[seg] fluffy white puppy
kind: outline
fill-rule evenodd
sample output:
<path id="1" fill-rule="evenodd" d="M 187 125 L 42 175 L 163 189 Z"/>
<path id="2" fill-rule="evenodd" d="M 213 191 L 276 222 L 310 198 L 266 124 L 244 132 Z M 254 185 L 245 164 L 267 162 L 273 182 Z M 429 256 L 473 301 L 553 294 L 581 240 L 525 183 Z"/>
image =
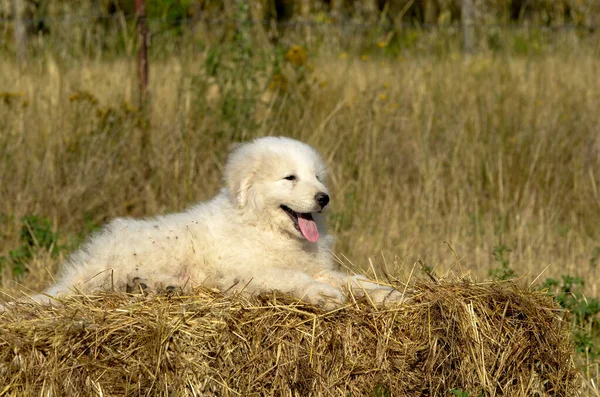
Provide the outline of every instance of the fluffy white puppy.
<path id="1" fill-rule="evenodd" d="M 280 137 L 264 137 L 240 146 L 231 153 L 225 168 L 225 186 L 216 197 L 209 201 L 195 205 L 184 212 L 140 220 L 125 218 L 116 219 L 90 238 L 79 250 L 72 254 L 63 268 L 57 283 L 42 294 L 32 297 L 38 301 L 50 301 L 52 297 L 79 291 L 87 293 L 98 289 L 132 291 L 141 289 L 188 288 L 202 285 L 222 290 L 251 292 L 278 290 L 326 308 L 338 306 L 345 301 L 344 287 L 348 286 L 360 295 L 366 290 L 373 292 L 374 299 L 379 302 L 385 299 L 397 301 L 402 295 L 397 291 L 368 282 L 364 276 L 349 276 L 337 270 L 331 250 L 334 239 L 326 232 L 323 212 L 331 200 L 326 185 L 326 166 L 317 152 L 308 145 L 292 139 Z"/>

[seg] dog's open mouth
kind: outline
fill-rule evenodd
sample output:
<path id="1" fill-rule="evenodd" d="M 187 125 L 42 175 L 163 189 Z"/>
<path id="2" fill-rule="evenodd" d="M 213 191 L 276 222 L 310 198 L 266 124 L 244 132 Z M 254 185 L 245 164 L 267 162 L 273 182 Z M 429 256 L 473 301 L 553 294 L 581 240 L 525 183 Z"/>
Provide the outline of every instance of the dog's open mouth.
<path id="1" fill-rule="evenodd" d="M 312 217 L 311 213 L 299 213 L 294 211 L 285 205 L 281 205 L 281 209 L 288 214 L 294 223 L 294 225 L 301 233 L 306 239 L 313 243 L 319 240 L 319 232 L 316 223 Z"/>

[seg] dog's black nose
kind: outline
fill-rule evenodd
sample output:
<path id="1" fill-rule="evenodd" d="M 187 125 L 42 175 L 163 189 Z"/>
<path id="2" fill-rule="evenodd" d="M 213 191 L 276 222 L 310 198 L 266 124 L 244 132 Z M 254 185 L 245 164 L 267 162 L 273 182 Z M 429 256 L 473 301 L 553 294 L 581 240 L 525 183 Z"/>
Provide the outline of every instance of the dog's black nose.
<path id="1" fill-rule="evenodd" d="M 330 199 L 327 193 L 320 192 L 315 195 L 315 199 L 319 205 L 323 208 L 328 204 Z"/>

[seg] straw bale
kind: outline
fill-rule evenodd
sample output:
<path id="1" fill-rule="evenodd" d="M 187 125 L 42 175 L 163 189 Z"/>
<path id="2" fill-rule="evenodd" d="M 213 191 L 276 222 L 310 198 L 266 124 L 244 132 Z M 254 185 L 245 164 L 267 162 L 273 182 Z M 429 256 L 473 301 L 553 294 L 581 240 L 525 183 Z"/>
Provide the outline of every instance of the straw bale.
<path id="1" fill-rule="evenodd" d="M 375 308 L 366 300 L 353 300 L 345 307 L 329 313 L 275 292 L 256 296 L 226 295 L 201 288 L 192 297 L 169 293 L 153 296 L 105 293 L 94 296 L 78 296 L 62 299 L 62 305 L 52 307 L 23 302 L 0 314 L 0 395 L 106 396 L 123 395 L 213 396 L 262 395 L 290 396 L 451 395 L 451 390 L 460 389 L 475 397 L 483 392 L 487 396 L 572 396 L 578 394 L 569 324 L 560 308 L 545 294 L 513 282 L 487 283 L 417 280 L 411 287 L 414 295 L 408 303 L 386 308 Z"/>

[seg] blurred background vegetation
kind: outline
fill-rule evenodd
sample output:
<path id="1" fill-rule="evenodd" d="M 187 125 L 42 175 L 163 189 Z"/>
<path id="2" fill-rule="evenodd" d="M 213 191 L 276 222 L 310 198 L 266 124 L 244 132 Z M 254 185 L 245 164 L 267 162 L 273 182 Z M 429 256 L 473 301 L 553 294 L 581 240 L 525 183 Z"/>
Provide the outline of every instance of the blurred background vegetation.
<path id="1" fill-rule="evenodd" d="M 579 36 L 596 31 L 600 22 L 600 2 L 593 0 L 397 0 L 393 1 L 375 0 L 360 1 L 340 0 L 257 0 L 251 1 L 227 0 L 146 0 L 146 13 L 152 33 L 157 37 L 182 35 L 190 31 L 206 40 L 227 40 L 233 37 L 240 21 L 255 24 L 263 37 L 272 42 L 278 41 L 282 34 L 302 27 L 303 31 L 325 29 L 331 34 L 334 29 L 348 40 L 356 40 L 348 35 L 358 32 L 364 34 L 376 27 L 387 34 L 387 41 L 398 47 L 418 46 L 423 33 L 433 30 L 444 30 L 446 34 L 457 34 L 456 27 L 465 17 L 465 6 L 469 9 L 467 22 L 474 27 L 476 49 L 498 50 L 509 45 L 506 33 L 520 31 L 515 37 L 510 37 L 511 45 L 526 51 L 532 36 L 538 47 L 557 30 L 576 31 Z M 107 46 L 114 50 L 117 44 L 126 47 L 127 27 L 135 22 L 135 0 L 0 0 L 0 38 L 0 49 L 14 50 L 15 15 L 20 16 L 30 46 L 51 41 L 58 43 L 64 48 L 83 42 L 88 51 L 98 51 Z"/>
<path id="2" fill-rule="evenodd" d="M 460 21 L 464 0 L 318 0 L 254 0 L 245 2 L 256 20 L 282 22 L 294 20 L 321 22 L 331 22 L 352 21 L 356 23 L 378 23 L 383 17 L 387 23 L 399 26 L 403 24 L 426 26 L 445 24 Z M 588 27 L 597 25 L 600 6 L 596 0 L 469 0 L 474 12 L 475 23 L 512 24 L 532 24 L 547 27 L 569 25 Z M 52 26 L 47 19 L 61 17 L 68 14 L 74 17 L 96 15 L 100 20 L 121 13 L 126 16 L 135 15 L 135 0 L 17 0 L 24 8 L 24 17 L 33 21 L 28 28 L 30 33 L 36 34 L 40 31 L 50 33 Z M 235 17 L 239 0 L 147 0 L 147 15 L 151 18 L 161 19 L 176 25 L 185 22 L 193 24 L 206 20 L 215 20 Z M 15 13 L 15 0 L 1 0 L 0 18 L 10 19 Z"/>

